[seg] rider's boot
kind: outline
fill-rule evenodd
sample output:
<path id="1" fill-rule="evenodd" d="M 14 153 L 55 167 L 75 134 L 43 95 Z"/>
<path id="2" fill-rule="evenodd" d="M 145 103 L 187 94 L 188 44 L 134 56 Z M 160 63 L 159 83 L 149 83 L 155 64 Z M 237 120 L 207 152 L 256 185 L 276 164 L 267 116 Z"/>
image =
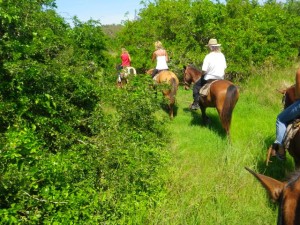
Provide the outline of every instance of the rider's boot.
<path id="1" fill-rule="evenodd" d="M 280 160 L 285 160 L 286 158 L 286 152 L 283 146 L 281 144 L 280 146 L 279 144 L 278 149 L 276 153 L 276 157 Z"/>
<path id="2" fill-rule="evenodd" d="M 268 154 L 271 156 L 275 156 L 280 160 L 285 160 L 286 158 L 286 152 L 283 146 L 279 144 L 275 143 L 274 143 L 269 147 L 268 151 L 270 152 Z"/>
<path id="3" fill-rule="evenodd" d="M 197 95 L 194 97 L 194 100 L 191 106 L 189 107 L 193 110 L 201 109 L 200 108 L 199 103 L 200 97 L 201 96 Z"/>

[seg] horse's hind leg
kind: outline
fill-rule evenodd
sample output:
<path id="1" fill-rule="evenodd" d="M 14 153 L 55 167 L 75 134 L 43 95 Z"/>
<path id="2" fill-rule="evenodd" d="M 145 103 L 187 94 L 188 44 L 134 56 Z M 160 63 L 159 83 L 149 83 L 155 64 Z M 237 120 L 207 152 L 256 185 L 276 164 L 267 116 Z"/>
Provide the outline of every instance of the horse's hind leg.
<path id="1" fill-rule="evenodd" d="M 168 102 L 169 115 L 172 120 L 174 116 L 174 111 L 175 99 L 171 97 L 169 92 L 163 92 L 163 93 L 165 97 L 169 103 Z"/>
<path id="2" fill-rule="evenodd" d="M 209 123 L 210 123 L 210 119 L 206 114 L 206 107 L 205 107 L 201 104 L 200 103 L 200 108 L 203 122 L 205 125 Z"/>
<path id="3" fill-rule="evenodd" d="M 173 119 L 174 115 L 174 110 L 173 112 L 174 108 L 174 104 L 170 103 L 172 104 L 169 104 L 169 113 L 170 119 Z"/>

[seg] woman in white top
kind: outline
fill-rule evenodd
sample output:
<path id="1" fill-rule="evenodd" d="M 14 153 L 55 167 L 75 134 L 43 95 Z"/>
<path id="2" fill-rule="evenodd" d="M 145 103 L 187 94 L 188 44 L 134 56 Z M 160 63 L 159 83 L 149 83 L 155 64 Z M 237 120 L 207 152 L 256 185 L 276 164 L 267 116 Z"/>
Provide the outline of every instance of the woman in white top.
<path id="1" fill-rule="evenodd" d="M 220 79 L 224 79 L 225 71 L 227 67 L 226 60 L 224 54 L 222 53 L 220 48 L 221 44 L 218 44 L 216 39 L 210 39 L 207 46 L 209 47 L 210 51 L 210 53 L 205 56 L 202 67 L 202 74 L 201 79 L 200 79 L 196 82 L 195 83 L 193 89 L 193 95 L 194 101 L 192 105 L 191 104 L 191 109 L 195 110 L 200 108 L 199 104 L 200 96 L 199 92 L 202 86 L 208 82 L 210 82 L 213 80 Z"/>
<path id="2" fill-rule="evenodd" d="M 152 78 L 154 78 L 156 74 L 163 70 L 168 70 L 168 66 L 167 63 L 169 60 L 167 52 L 165 49 L 164 50 L 162 44 L 160 41 L 156 41 L 155 44 L 155 50 L 152 55 L 152 60 L 153 62 L 156 58 L 157 63 L 155 68 L 152 73 Z"/>

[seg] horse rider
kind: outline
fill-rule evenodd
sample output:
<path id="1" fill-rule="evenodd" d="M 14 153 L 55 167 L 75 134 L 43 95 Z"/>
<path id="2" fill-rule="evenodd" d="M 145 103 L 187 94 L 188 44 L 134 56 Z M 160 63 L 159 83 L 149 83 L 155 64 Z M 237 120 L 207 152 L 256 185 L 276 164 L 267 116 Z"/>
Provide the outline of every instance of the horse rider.
<path id="1" fill-rule="evenodd" d="M 210 39 L 207 45 L 205 45 L 209 48 L 210 52 L 205 56 L 202 67 L 202 74 L 201 78 L 197 81 L 195 83 L 193 87 L 193 96 L 194 100 L 191 106 L 191 109 L 196 110 L 200 108 L 199 103 L 200 98 L 200 94 L 199 92 L 201 88 L 205 84 L 214 80 L 223 79 L 225 74 L 225 70 L 227 67 L 226 60 L 224 55 L 221 51 L 221 47 L 220 49 L 221 44 L 218 44 L 217 39 Z"/>
<path id="2" fill-rule="evenodd" d="M 122 51 L 120 56 L 121 60 L 121 65 L 119 65 L 118 69 L 119 71 L 127 67 L 130 67 L 131 65 L 131 59 L 130 55 L 126 49 L 124 48 L 122 48 L 121 51 Z M 118 82 L 121 82 L 121 73 L 119 73 L 118 76 Z"/>
<path id="3" fill-rule="evenodd" d="M 168 66 L 167 63 L 169 60 L 169 58 L 167 52 L 163 47 L 161 42 L 160 41 L 156 41 L 155 44 L 155 50 L 152 55 L 152 63 L 155 59 L 156 61 L 156 66 L 152 73 L 152 77 L 154 80 L 156 76 L 160 71 L 164 70 L 168 70 Z"/>
<path id="4" fill-rule="evenodd" d="M 289 123 L 299 117 L 300 117 L 300 68 L 299 68 L 296 73 L 295 82 L 295 99 L 294 103 L 289 106 L 282 111 L 277 117 L 276 122 L 276 139 L 274 143 L 269 147 L 269 151 L 271 151 L 272 157 L 276 155 L 278 159 L 283 160 L 285 159 L 285 148 L 283 145 L 284 137 Z"/>

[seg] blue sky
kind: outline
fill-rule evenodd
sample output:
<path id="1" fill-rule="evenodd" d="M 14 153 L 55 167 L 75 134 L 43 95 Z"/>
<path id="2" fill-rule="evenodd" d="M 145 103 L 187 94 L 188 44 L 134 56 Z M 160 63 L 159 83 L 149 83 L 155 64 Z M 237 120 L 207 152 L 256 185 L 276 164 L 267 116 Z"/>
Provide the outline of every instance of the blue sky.
<path id="1" fill-rule="evenodd" d="M 85 22 L 91 18 L 95 20 L 100 20 L 102 25 L 111 24 L 120 24 L 122 20 L 134 19 L 135 14 L 135 10 L 138 14 L 139 9 L 143 7 L 140 4 L 141 0 L 56 0 L 57 9 L 56 10 L 58 14 L 65 18 L 67 22 L 71 22 L 70 19 L 74 16 L 78 16 L 79 20 Z M 128 15 L 124 15 L 128 13 Z"/>

